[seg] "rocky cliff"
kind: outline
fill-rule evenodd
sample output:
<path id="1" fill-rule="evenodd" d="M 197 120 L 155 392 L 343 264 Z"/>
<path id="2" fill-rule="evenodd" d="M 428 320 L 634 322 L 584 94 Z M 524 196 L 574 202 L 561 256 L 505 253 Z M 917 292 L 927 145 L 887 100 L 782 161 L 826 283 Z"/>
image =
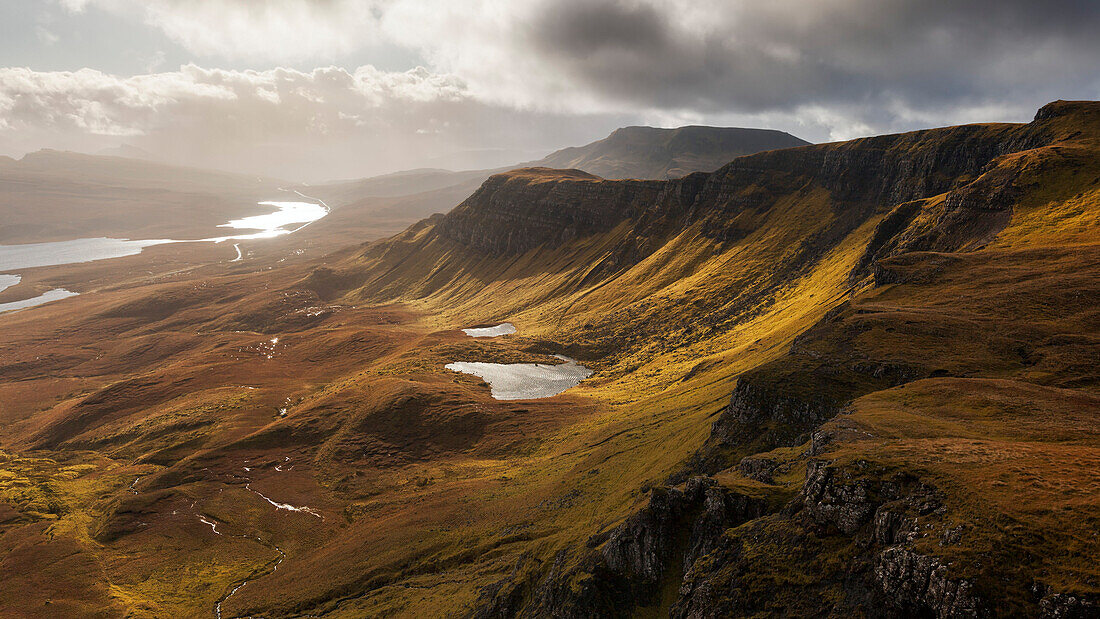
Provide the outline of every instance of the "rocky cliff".
<path id="1" fill-rule="evenodd" d="M 846 229 L 878 210 L 952 190 L 947 210 L 970 208 L 980 202 L 983 208 L 992 208 L 991 202 L 977 197 L 1011 190 L 1004 171 L 975 183 L 991 161 L 1006 154 L 1030 149 L 1050 139 L 1041 123 L 1022 127 L 1011 125 L 973 125 L 773 151 L 740 157 L 711 174 L 699 173 L 671 181 L 606 181 L 581 171 L 528 168 L 495 175 L 442 220 L 437 230 L 441 236 L 481 252 L 519 254 L 541 246 L 556 247 L 573 240 L 602 233 L 630 220 L 634 237 L 646 237 L 659 232 L 676 233 L 698 222 L 704 223 L 707 235 L 726 240 L 737 240 L 752 232 L 754 219 L 745 215 L 767 210 L 784 196 L 808 194 L 811 187 L 825 190 Z M 847 229 L 832 234 L 840 237 Z"/>

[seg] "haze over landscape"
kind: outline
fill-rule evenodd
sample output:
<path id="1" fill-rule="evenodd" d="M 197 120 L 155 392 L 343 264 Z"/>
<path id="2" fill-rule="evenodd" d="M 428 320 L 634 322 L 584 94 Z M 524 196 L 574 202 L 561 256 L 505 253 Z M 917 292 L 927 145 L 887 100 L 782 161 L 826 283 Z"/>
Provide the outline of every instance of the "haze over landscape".
<path id="1" fill-rule="evenodd" d="M 0 7 L 0 617 L 829 617 L 1100 617 L 1100 67 L 1100 8 L 1094 1 L 495 0 L 9 0 Z"/>

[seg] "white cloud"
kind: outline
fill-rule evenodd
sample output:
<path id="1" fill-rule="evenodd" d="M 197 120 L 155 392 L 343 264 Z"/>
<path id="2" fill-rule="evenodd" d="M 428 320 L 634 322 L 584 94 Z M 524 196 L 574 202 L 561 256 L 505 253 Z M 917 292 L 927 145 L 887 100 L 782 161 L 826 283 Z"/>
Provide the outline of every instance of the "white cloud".
<path id="1" fill-rule="evenodd" d="M 175 71 L 123 77 L 88 69 L 71 72 L 39 72 L 24 68 L 0 68 L 0 152 L 15 154 L 45 146 L 86 151 L 117 144 L 120 138 L 171 159 L 197 165 L 314 178 L 376 173 L 421 165 L 428 158 L 489 146 L 497 148 L 556 146 L 568 135 L 591 135 L 585 122 L 499 108 L 473 99 L 461 79 L 419 68 L 404 72 L 386 72 L 367 65 L 352 71 L 328 66 L 307 71 L 284 68 L 237 71 L 186 65 Z M 560 131 L 564 122 L 574 125 L 569 131 Z M 429 134 L 417 131 L 427 126 L 436 129 Z"/>
<path id="2" fill-rule="evenodd" d="M 65 127 L 66 122 L 96 132 L 136 134 L 155 131 L 168 124 L 217 111 L 241 115 L 241 122 L 265 123 L 272 117 L 248 119 L 249 105 L 259 102 L 280 104 L 277 112 L 285 126 L 307 127 L 308 123 L 289 123 L 284 121 L 324 117 L 327 122 L 339 121 L 341 112 L 349 114 L 366 109 L 395 108 L 404 104 L 439 102 L 460 103 L 469 98 L 460 80 L 419 69 L 406 72 L 385 72 L 366 65 L 352 72 L 336 67 L 319 68 L 309 72 L 281 68 L 264 71 L 233 71 L 186 65 L 180 71 L 121 77 L 86 68 L 73 72 L 39 72 L 24 68 L 0 68 L 0 101 L 8 101 L 7 118 L 16 125 Z"/>
<path id="3" fill-rule="evenodd" d="M 1055 96 L 1097 96 L 1100 85 L 1094 62 L 1099 49 L 1100 6 L 1093 0 L 970 0 L 894 0 L 885 4 L 877 0 L 548 0 L 60 0 L 73 10 L 89 6 L 138 17 L 201 57 L 270 63 L 339 62 L 358 51 L 382 46 L 407 50 L 426 60 L 433 74 L 460 77 L 466 94 L 491 104 L 555 112 L 702 115 L 784 113 L 789 117 L 796 109 L 822 109 L 809 118 L 831 119 L 842 113 L 857 113 L 837 123 L 880 130 L 905 126 L 904 116 L 885 117 L 894 100 L 917 115 L 937 118 L 936 125 L 959 120 L 946 114 L 953 109 L 987 107 L 1009 99 L 1032 108 Z"/>
<path id="4" fill-rule="evenodd" d="M 92 6 L 102 10 L 140 20 L 162 31 L 171 39 L 199 56 L 257 61 L 284 62 L 337 58 L 369 44 L 377 38 L 375 26 L 380 9 L 388 0 L 59 0 L 62 7 L 72 12 L 83 12 Z"/>
<path id="5" fill-rule="evenodd" d="M 206 69 L 193 65 L 162 73 L 154 56 L 144 76 L 120 77 L 87 70 L 68 73 L 0 72 L 0 150 L 10 152 L 42 142 L 79 145 L 104 137 L 137 136 L 143 147 L 200 164 L 271 169 L 347 175 L 422 164 L 430 153 L 581 143 L 599 137 L 614 117 L 621 124 L 717 124 L 779 128 L 816 141 L 963 122 L 1024 119 L 1052 98 L 1100 98 L 1100 77 L 1094 65 L 1100 50 L 1100 6 L 1093 0 L 890 0 L 768 0 L 213 0 L 54 0 L 72 12 L 99 10 L 151 25 L 205 63 L 244 66 L 357 64 L 358 52 L 383 49 L 422 59 L 426 67 L 396 73 L 364 65 L 354 70 L 325 66 L 307 72 L 277 67 L 255 72 Z"/>

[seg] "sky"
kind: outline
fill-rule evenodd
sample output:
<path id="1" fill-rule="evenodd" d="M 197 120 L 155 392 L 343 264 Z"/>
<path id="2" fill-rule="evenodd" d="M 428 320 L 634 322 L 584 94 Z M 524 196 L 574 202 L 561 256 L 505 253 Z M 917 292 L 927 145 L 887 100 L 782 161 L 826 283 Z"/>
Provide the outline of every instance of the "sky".
<path id="1" fill-rule="evenodd" d="M 691 124 L 775 128 L 815 142 L 970 122 L 1029 121 L 1038 107 L 1054 99 L 1100 99 L 1100 3 L 1095 0 L 628 0 L 4 0 L 0 5 L 0 153 L 15 157 L 41 148 L 136 153 L 164 161 L 307 181 L 358 177 L 419 167 L 482 168 L 534 160 L 558 148 L 590 142 L 621 126 L 641 124 L 670 127 Z"/>

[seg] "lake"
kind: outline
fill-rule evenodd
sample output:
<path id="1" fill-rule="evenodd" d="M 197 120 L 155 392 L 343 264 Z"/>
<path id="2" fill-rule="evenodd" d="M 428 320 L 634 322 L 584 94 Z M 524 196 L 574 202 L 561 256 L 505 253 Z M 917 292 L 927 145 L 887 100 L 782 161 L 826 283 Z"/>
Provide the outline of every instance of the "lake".
<path id="1" fill-rule="evenodd" d="M 257 204 L 277 209 L 271 213 L 232 220 L 217 227 L 239 230 L 256 230 L 252 232 L 191 240 L 155 239 L 131 240 L 105 237 L 85 238 L 54 242 L 6 245 L 0 245 L 0 291 L 18 283 L 21 279 L 10 271 L 41 267 L 80 263 L 140 254 L 147 247 L 172 243 L 242 241 L 274 238 L 295 232 L 328 214 L 329 209 L 323 202 L 281 201 L 264 201 Z M 0 305 L 0 312 L 26 308 L 78 294 L 64 289 L 55 289 L 33 298 Z M 238 247 L 238 260 L 241 255 Z"/>

